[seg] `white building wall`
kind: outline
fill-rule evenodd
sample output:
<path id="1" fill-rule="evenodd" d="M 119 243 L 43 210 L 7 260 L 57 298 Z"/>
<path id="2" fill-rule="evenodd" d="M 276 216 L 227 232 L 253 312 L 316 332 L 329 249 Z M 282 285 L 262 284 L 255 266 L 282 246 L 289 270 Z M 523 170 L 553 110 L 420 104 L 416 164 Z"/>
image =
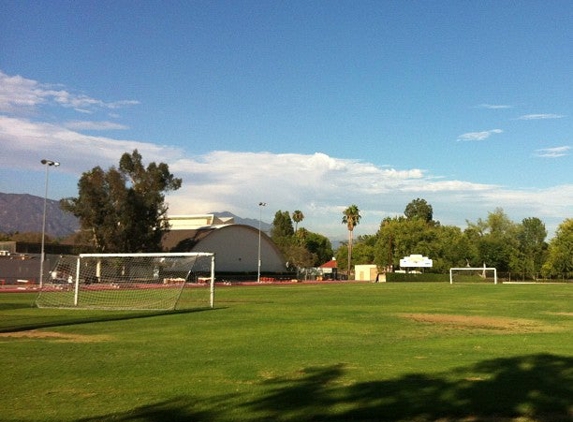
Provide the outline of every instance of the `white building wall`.
<path id="1" fill-rule="evenodd" d="M 216 255 L 216 266 L 218 270 L 229 272 L 256 272 L 258 265 L 258 230 L 249 226 L 237 225 L 229 225 L 215 230 L 199 242 L 192 251 L 195 252 L 214 252 Z M 261 233 L 261 272 L 282 272 L 286 271 L 286 264 L 280 253 L 266 234 Z"/>
<path id="2" fill-rule="evenodd" d="M 378 272 L 376 265 L 355 265 L 355 279 L 363 281 L 375 281 Z"/>

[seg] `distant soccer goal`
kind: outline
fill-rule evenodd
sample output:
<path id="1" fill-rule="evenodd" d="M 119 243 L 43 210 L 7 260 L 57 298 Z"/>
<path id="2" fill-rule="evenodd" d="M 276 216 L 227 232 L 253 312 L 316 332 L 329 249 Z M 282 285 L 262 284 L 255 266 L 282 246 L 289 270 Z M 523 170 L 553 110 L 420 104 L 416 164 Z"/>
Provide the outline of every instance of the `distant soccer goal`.
<path id="1" fill-rule="evenodd" d="M 450 284 L 462 282 L 493 282 L 494 284 L 498 284 L 497 272 L 496 268 L 483 266 L 485 267 L 468 267 L 450 268 L 449 274 L 450 276 Z"/>
<path id="2" fill-rule="evenodd" d="M 215 255 L 211 253 L 147 253 L 129 254 L 82 254 L 76 257 L 68 256 L 60 259 L 44 284 L 36 300 L 36 305 L 41 308 L 106 309 L 111 310 L 170 310 L 194 307 L 214 307 Z"/>

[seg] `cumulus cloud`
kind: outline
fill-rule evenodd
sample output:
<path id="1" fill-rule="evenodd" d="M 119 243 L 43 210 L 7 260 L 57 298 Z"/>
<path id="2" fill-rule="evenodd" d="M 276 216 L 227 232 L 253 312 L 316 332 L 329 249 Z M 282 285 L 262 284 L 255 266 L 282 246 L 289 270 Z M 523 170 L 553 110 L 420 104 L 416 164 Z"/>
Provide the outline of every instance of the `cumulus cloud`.
<path id="1" fill-rule="evenodd" d="M 499 129 L 494 129 L 485 131 L 477 132 L 471 132 L 465 133 L 461 135 L 456 139 L 459 141 L 480 141 L 484 140 L 488 138 L 494 134 L 498 134 L 503 133 L 503 130 Z"/>
<path id="2" fill-rule="evenodd" d="M 528 115 L 523 115 L 517 118 L 519 120 L 533 120 L 552 119 L 558 119 L 566 117 L 564 116 L 566 115 L 556 114 L 526 114 Z"/>
<path id="3" fill-rule="evenodd" d="M 556 147 L 540 149 L 536 150 L 534 155 L 537 157 L 546 158 L 556 158 L 568 155 L 568 153 L 571 148 L 570 146 L 559 146 L 561 147 Z"/>
<path id="4" fill-rule="evenodd" d="M 556 220 L 548 225 L 548 230 L 553 229 L 573 202 L 573 186 L 563 186 L 555 190 L 510 190 L 500 186 L 476 183 L 470 181 L 446 179 L 419 168 L 398 168 L 387 165 L 377 165 L 367 161 L 334 157 L 322 152 L 311 154 L 215 151 L 199 155 L 192 155 L 181 149 L 138 140 L 115 139 L 102 136 L 90 136 L 60 125 L 33 121 L 28 119 L 0 116 L 0 142 L 3 146 L 3 152 L 0 156 L 0 168 L 42 172 L 39 162 L 45 151 L 50 151 L 49 158 L 61 162 L 57 176 L 66 174 L 69 180 L 67 190 L 54 197 L 73 196 L 77 194 L 76 186 L 79 175 L 96 166 L 104 168 L 117 164 L 122 153 L 138 149 L 146 161 L 166 162 L 174 174 L 184 180 L 181 189 L 168 195 L 167 200 L 172 214 L 189 214 L 228 210 L 242 217 L 258 217 L 258 203 L 262 201 L 268 204 L 263 211 L 263 220 L 271 222 L 277 210 L 303 210 L 305 217 L 303 226 L 310 230 L 335 238 L 344 239 L 346 235 L 345 226 L 341 224 L 342 210 L 352 203 L 359 205 L 363 218 L 356 230 L 357 234 L 372 234 L 377 231 L 382 218 L 401 214 L 408 202 L 420 196 L 433 205 L 435 217 L 443 223 L 465 227 L 465 221 L 486 217 L 489 212 L 500 206 L 513 218 L 533 216 Z"/>
<path id="5" fill-rule="evenodd" d="M 436 195 L 442 193 L 459 194 L 471 190 L 481 191 L 496 188 L 459 181 L 438 181 L 424 170 L 417 168 L 398 168 L 391 166 L 379 166 L 366 161 L 333 157 L 322 152 L 311 154 L 252 152 L 213 151 L 200 155 L 191 155 L 180 149 L 137 140 L 115 139 L 103 136 L 88 135 L 61 125 L 16 117 L 0 116 L 0 142 L 4 148 L 0 160 L 0 168 L 30 171 L 42 171 L 39 161 L 48 150 L 50 158 L 62 162 L 57 175 L 68 174 L 68 190 L 58 197 L 75 196 L 77 180 L 82 173 L 96 166 L 104 168 L 117 164 L 121 154 L 137 149 L 146 161 L 167 162 L 174 174 L 183 179 L 183 188 L 168 195 L 167 200 L 172 214 L 202 213 L 228 210 L 238 215 L 249 217 L 258 212 L 256 205 L 261 201 L 269 203 L 269 215 L 265 216 L 265 221 L 272 221 L 275 210 L 305 209 L 305 228 L 325 234 L 344 237 L 346 228 L 340 223 L 342 210 L 354 202 L 365 214 L 357 233 L 375 233 L 380 222 L 380 209 L 390 210 L 398 205 L 398 213 L 414 198 L 426 193 Z"/>
<path id="6" fill-rule="evenodd" d="M 548 218 L 550 231 L 564 215 L 570 214 L 573 197 L 573 185 L 539 190 L 513 190 L 499 186 L 445 178 L 420 168 L 403 168 L 360 160 L 334 157 L 321 151 L 311 154 L 228 151 L 212 151 L 196 156 L 180 148 L 139 140 L 89 135 L 81 132 L 126 129 L 125 125 L 105 120 L 39 121 L 34 118 L 43 105 L 54 105 L 84 113 L 105 110 L 111 120 L 112 110 L 138 103 L 134 101 L 106 102 L 18 76 L 8 76 L 0 71 L 0 113 L 0 143 L 3 149 L 0 155 L 0 190 L 20 184 L 23 173 L 31 179 L 30 186 L 37 186 L 39 192 L 26 192 L 41 195 L 44 168 L 39 164 L 41 158 L 53 159 L 62 163 L 50 178 L 50 195 L 56 199 L 77 194 L 77 182 L 82 173 L 96 166 L 107 168 L 117 164 L 122 154 L 137 149 L 145 161 L 166 162 L 176 177 L 183 178 L 182 189 L 167 195 L 171 214 L 183 214 L 230 211 L 242 217 L 259 217 L 259 202 L 267 202 L 262 218 L 271 223 L 276 211 L 301 209 L 305 215 L 303 226 L 310 230 L 340 239 L 346 238 L 346 226 L 342 224 L 342 211 L 351 204 L 358 204 L 363 217 L 356 234 L 375 234 L 383 217 L 401 214 L 408 203 L 419 196 L 433 205 L 435 217 L 445 224 L 464 226 L 466 221 L 486 217 L 488 212 L 502 206 L 513 218 L 536 216 Z M 481 141 L 501 132 L 501 128 L 486 131 L 465 133 L 459 136 L 460 141 Z M 555 156 L 568 153 L 570 147 L 556 147 L 537 151 L 538 156 Z"/>

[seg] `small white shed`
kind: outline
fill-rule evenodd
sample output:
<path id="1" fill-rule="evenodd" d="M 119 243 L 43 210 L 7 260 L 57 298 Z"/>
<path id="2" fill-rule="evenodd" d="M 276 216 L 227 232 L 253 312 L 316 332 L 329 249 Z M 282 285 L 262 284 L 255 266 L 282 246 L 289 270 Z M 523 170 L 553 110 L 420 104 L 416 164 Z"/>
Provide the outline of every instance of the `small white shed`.
<path id="1" fill-rule="evenodd" d="M 378 272 L 377 266 L 373 264 L 369 264 L 367 265 L 355 265 L 355 280 L 366 281 L 375 281 L 377 276 Z"/>

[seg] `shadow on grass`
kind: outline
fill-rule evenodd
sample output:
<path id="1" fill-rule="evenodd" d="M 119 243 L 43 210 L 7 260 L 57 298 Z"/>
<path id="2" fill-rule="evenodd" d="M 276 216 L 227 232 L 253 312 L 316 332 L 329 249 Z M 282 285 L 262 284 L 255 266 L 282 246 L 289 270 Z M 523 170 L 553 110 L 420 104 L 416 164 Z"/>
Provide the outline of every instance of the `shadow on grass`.
<path id="1" fill-rule="evenodd" d="M 109 421 L 126 422 L 133 422 L 137 421 L 146 422 L 188 422 L 211 421 L 217 420 L 217 412 L 212 410 L 204 410 L 205 405 L 188 397 L 182 396 L 170 400 L 157 403 L 152 405 L 142 406 L 125 413 L 117 413 L 81 419 L 77 422 L 105 422 Z M 201 410 L 193 409 L 200 404 Z M 214 404 L 210 402 L 210 407 Z"/>
<path id="2" fill-rule="evenodd" d="M 297 382 L 282 380 L 273 381 L 271 391 L 263 397 L 247 406 L 261 416 L 257 420 L 292 421 L 403 421 L 432 421 L 441 420 L 445 421 L 465 419 L 475 421 L 508 420 L 518 417 L 525 417 L 535 421 L 573 421 L 573 358 L 546 354 L 488 360 L 469 368 L 461 368 L 453 372 L 439 375 L 412 374 L 397 379 L 359 383 L 348 386 L 341 385 L 337 380 L 343 375 L 344 368 L 340 366 L 307 369 L 304 377 Z"/>
<path id="3" fill-rule="evenodd" d="M 186 397 L 178 397 L 170 401 L 139 407 L 123 414 L 110 414 L 81 420 L 87 422 L 114 420 L 122 422 L 197 421 L 232 421 L 236 420 L 285 422 L 318 421 L 330 422 L 339 421 L 469 421 L 525 421 L 552 422 L 573 420 L 573 358 L 546 354 L 495 359 L 481 362 L 474 366 L 436 375 L 412 374 L 395 379 L 347 384 L 343 378 L 346 371 L 344 365 L 305 369 L 296 379 L 284 378 L 267 381 L 260 385 L 263 391 L 259 399 L 243 402 L 241 395 L 235 395 L 217 398 L 203 398 L 199 401 Z"/>
<path id="4" fill-rule="evenodd" d="M 24 316 L 17 319 L 11 324 L 0 328 L 0 333 L 4 332 L 16 332 L 47 328 L 86 324 L 91 323 L 115 321 L 146 318 L 154 318 L 162 316 L 170 316 L 180 314 L 190 314 L 199 312 L 221 310 L 225 307 L 218 307 L 216 308 L 200 308 L 176 310 L 164 311 L 112 311 L 90 310 L 73 310 L 74 316 L 69 312 L 65 312 L 65 315 L 55 315 L 47 316 L 43 314 L 36 317 L 32 316 Z"/>
<path id="5" fill-rule="evenodd" d="M 20 309 L 26 309 L 35 307 L 34 303 L 32 301 L 31 303 L 25 302 L 0 302 L 0 311 L 6 311 Z"/>

